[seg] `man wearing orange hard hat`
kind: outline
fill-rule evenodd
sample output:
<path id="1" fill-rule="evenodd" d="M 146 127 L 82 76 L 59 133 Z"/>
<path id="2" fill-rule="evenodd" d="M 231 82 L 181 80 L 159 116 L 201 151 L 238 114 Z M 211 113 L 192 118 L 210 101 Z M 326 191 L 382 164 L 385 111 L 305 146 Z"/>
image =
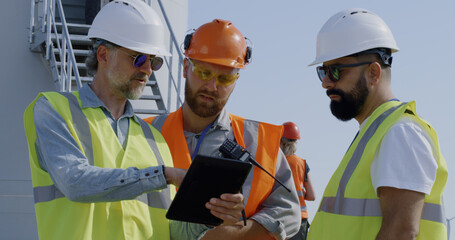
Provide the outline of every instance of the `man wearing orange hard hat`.
<path id="1" fill-rule="evenodd" d="M 215 228 L 190 223 L 178 224 L 180 228 L 194 228 L 195 235 L 187 238 L 217 239 L 221 236 L 225 239 L 286 239 L 296 234 L 299 228 L 299 222 L 300 209 L 297 195 L 293 182 L 291 171 L 284 155 L 280 149 L 280 140 L 283 127 L 261 122 L 250 120 L 228 113 L 225 106 L 231 94 L 240 75 L 240 69 L 244 69 L 251 59 L 252 49 L 243 35 L 230 21 L 216 19 L 211 22 L 205 24 L 186 36 L 184 44 L 185 53 L 184 68 L 183 74 L 186 79 L 185 92 L 185 103 L 176 112 L 147 119 L 145 119 L 161 132 L 169 146 L 176 167 L 186 169 L 191 165 L 192 157 L 198 154 L 213 156 L 222 156 L 218 149 L 226 139 L 230 139 L 248 151 L 251 155 L 272 177 L 258 167 L 251 170 L 242 189 L 245 207 L 246 225 L 241 221 L 234 225 L 222 225 Z"/>
<path id="2" fill-rule="evenodd" d="M 297 140 L 300 140 L 300 131 L 298 127 L 295 123 L 291 122 L 283 122 L 284 130 L 280 145 L 281 149 L 285 155 L 292 171 L 295 185 L 299 199 L 301 211 L 301 224 L 299 232 L 293 237 L 289 240 L 305 240 L 306 238 L 309 226 L 308 217 L 308 213 L 305 201 L 314 201 L 316 197 L 315 192 L 313 186 L 311 177 L 309 173 L 310 169 L 305 159 L 298 157 L 295 153 L 297 150 Z"/>

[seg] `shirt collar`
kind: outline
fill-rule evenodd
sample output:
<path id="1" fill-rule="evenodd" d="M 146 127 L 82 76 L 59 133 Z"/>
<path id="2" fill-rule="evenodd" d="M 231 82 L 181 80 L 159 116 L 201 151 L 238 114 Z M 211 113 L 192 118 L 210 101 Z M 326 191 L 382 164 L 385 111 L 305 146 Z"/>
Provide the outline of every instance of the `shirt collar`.
<path id="1" fill-rule="evenodd" d="M 101 108 L 110 113 L 112 113 L 110 111 L 105 105 L 92 90 L 89 83 L 85 83 L 81 89 L 80 88 L 79 93 L 80 99 L 82 103 L 82 108 Z M 125 106 L 125 110 L 122 116 L 120 117 L 133 117 L 134 120 L 139 123 L 137 117 L 134 113 L 134 111 L 131 102 L 127 99 Z"/>
<path id="2" fill-rule="evenodd" d="M 214 125 L 214 126 L 218 126 L 220 129 L 225 130 L 229 130 L 230 128 L 230 120 L 229 115 L 226 109 L 224 107 L 217 119 L 215 120 Z"/>

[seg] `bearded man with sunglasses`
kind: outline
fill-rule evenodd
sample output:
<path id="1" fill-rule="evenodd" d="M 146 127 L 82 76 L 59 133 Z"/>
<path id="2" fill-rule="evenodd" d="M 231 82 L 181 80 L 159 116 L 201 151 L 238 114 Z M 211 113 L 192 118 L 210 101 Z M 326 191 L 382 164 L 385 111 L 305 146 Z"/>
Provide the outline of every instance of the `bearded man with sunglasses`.
<path id="1" fill-rule="evenodd" d="M 94 76 L 92 84 L 86 84 L 78 91 L 71 93 L 45 92 L 39 94 L 26 110 L 24 120 L 30 154 L 30 159 L 39 239 L 154 239 L 159 240 L 170 239 L 169 221 L 165 217 L 166 211 L 175 193 L 175 186 L 179 186 L 187 170 L 174 168 L 169 150 L 162 135 L 155 129 L 135 115 L 128 99 L 135 99 L 139 98 L 152 72 L 159 70 L 163 62 L 161 56 L 170 55 L 164 47 L 164 30 L 159 16 L 150 6 L 139 0 L 116 0 L 103 7 L 94 20 L 87 36 L 93 40 L 93 50 L 88 57 L 87 62 L 88 71 Z M 223 194 L 223 200 L 219 199 L 206 206 L 228 223 L 235 223 L 237 218 L 241 216 L 243 196 L 239 194 Z M 229 207 L 236 204 L 236 209 Z"/>
<path id="2" fill-rule="evenodd" d="M 246 67 L 251 57 L 251 47 L 247 44 L 247 40 L 241 33 L 230 21 L 217 19 L 205 24 L 186 36 L 184 46 L 186 59 L 184 60 L 185 94 L 185 101 L 182 107 L 175 112 L 168 114 L 146 119 L 162 133 L 168 144 L 176 167 L 187 169 L 191 163 L 192 158 L 197 154 L 216 156 L 222 156 L 218 149 L 227 138 L 235 141 L 253 155 L 256 161 L 281 182 L 290 189 L 289 191 L 259 168 L 252 169 L 242 189 L 245 200 L 246 227 L 242 220 L 235 225 L 212 227 L 188 223 L 179 226 L 181 230 L 186 229 L 194 229 L 195 234 L 185 239 L 217 239 L 246 239 L 250 240 L 259 239 L 288 239 L 299 231 L 300 223 L 300 206 L 294 185 L 291 171 L 284 155 L 280 149 L 280 140 L 283 129 L 279 126 L 245 119 L 227 112 L 225 105 L 234 89 L 240 70 Z"/>
<path id="3" fill-rule="evenodd" d="M 316 59 L 311 65 L 322 63 L 317 69 L 318 76 L 331 101 L 330 106 L 333 115 L 344 122 L 354 118 L 358 121 L 360 129 L 326 188 L 318 210 L 312 223 L 308 238 L 312 240 L 345 239 L 447 239 L 446 219 L 444 215 L 443 194 L 448 174 L 446 164 L 440 150 L 437 135 L 431 125 L 417 115 L 415 102 L 401 102 L 394 96 L 391 86 L 391 75 L 392 53 L 397 52 L 398 48 L 390 30 L 382 19 L 370 11 L 363 9 L 349 9 L 336 14 L 327 21 L 318 34 Z"/>

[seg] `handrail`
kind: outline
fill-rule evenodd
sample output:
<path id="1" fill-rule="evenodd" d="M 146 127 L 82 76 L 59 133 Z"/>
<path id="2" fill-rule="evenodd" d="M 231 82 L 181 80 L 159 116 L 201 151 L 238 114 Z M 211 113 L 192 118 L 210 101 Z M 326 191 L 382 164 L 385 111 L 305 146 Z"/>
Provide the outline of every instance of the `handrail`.
<path id="1" fill-rule="evenodd" d="M 68 28 L 63 7 L 62 0 L 31 0 L 31 12 L 29 41 L 35 51 L 40 46 L 39 39 L 45 44 L 45 58 L 51 65 L 55 83 L 58 91 L 72 92 L 70 91 L 75 80 L 78 89 L 82 87 L 82 78 L 80 75 Z M 183 103 L 182 96 L 181 98 L 183 71 L 183 61 L 184 57 L 177 41 L 176 36 L 163 4 L 162 0 L 155 0 L 158 2 L 161 12 L 168 29 L 170 36 L 170 50 L 174 57 L 178 57 L 178 63 L 175 65 L 173 57 L 164 57 L 165 63 L 169 71 L 168 79 L 169 83 L 168 90 L 167 103 L 165 106 L 165 112 L 171 111 L 171 100 L 175 99 L 176 107 L 180 107 Z M 57 65 L 56 55 L 59 55 L 60 65 Z M 60 18 L 57 23 L 55 19 L 58 14 Z M 147 0 L 150 6 L 154 0 Z M 175 92 L 177 96 L 174 96 Z"/>
<path id="2" fill-rule="evenodd" d="M 72 77 L 71 70 L 75 71 L 74 72 L 76 82 L 78 89 L 82 87 L 82 83 L 80 77 L 79 70 L 78 70 L 74 52 L 70 38 L 68 29 L 65 16 L 64 14 L 63 7 L 61 0 L 57 0 L 58 7 L 62 25 L 62 34 L 64 37 L 64 42 L 67 48 L 61 49 L 59 49 L 59 52 L 60 56 L 64 56 L 65 61 L 67 56 L 69 57 L 70 63 L 68 66 L 67 71 L 70 74 L 66 76 L 66 82 L 68 87 L 67 90 L 71 92 L 71 81 Z M 57 39 L 58 37 L 55 21 L 53 23 L 55 35 Z M 63 70 L 64 66 L 62 65 L 61 69 Z M 68 50 L 68 54 L 66 54 L 66 50 Z"/>
<path id="3" fill-rule="evenodd" d="M 170 37 L 172 44 L 174 44 L 175 48 L 178 53 L 179 59 L 179 63 L 183 62 L 183 55 L 181 52 L 178 44 L 171 24 L 165 10 L 161 0 L 157 0 L 166 23 L 168 27 L 168 29 L 170 33 Z M 168 76 L 170 77 L 169 81 L 171 81 L 173 85 L 176 90 L 177 98 L 177 103 L 176 109 L 184 103 L 181 99 L 180 94 L 181 88 L 180 90 L 182 76 L 181 71 L 184 65 L 180 64 L 179 64 L 179 68 L 178 83 L 176 83 L 171 71 L 170 70 L 171 74 Z M 167 67 L 171 66 L 171 61 L 169 61 L 165 58 Z M 170 98 L 170 92 L 168 95 L 168 101 Z M 168 104 L 168 108 L 170 108 L 169 102 Z M 168 58 L 171 60 L 171 57 Z"/>
<path id="4" fill-rule="evenodd" d="M 29 39 L 29 43 L 30 45 L 33 41 L 33 33 L 35 30 L 35 4 L 36 6 L 35 0 L 31 0 L 31 11 L 30 24 Z"/>
<path id="5" fill-rule="evenodd" d="M 49 56 L 54 53 L 50 52 L 52 48 L 48 46 L 50 46 L 53 44 L 51 35 L 54 35 L 61 64 L 59 73 L 59 77 L 60 91 L 71 92 L 72 83 L 71 85 L 73 71 L 78 89 L 82 87 L 82 84 L 74 53 L 72 46 L 66 21 L 61 0 L 44 0 L 48 3 L 45 7 L 47 10 L 47 18 L 46 47 L 46 59 L 50 60 Z M 57 5 L 57 9 L 60 17 L 61 23 L 62 33 L 60 38 L 57 30 L 57 26 L 55 20 L 55 11 L 54 6 Z M 52 33 L 51 28 L 53 29 L 53 33 Z"/>

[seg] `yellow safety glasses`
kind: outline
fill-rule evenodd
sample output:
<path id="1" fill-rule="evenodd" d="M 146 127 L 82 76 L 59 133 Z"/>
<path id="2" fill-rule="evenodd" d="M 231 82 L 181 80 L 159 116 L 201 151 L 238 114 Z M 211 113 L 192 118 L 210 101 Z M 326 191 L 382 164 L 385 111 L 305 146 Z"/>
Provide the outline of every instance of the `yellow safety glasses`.
<path id="1" fill-rule="evenodd" d="M 240 74 L 238 73 L 234 74 L 230 74 L 218 73 L 211 70 L 198 65 L 191 60 L 192 59 L 186 58 L 191 62 L 192 66 L 192 71 L 197 77 L 206 82 L 214 78 L 216 79 L 216 81 L 217 85 L 222 86 L 228 86 L 232 84 L 238 79 Z"/>

